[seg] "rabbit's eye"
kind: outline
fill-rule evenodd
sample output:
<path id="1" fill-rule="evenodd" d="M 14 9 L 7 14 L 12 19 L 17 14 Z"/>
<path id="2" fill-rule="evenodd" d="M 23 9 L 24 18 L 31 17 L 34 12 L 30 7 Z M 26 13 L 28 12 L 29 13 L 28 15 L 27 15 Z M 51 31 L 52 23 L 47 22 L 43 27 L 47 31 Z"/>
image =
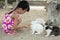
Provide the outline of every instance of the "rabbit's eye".
<path id="1" fill-rule="evenodd" d="M 47 29 L 45 30 L 49 29 L 48 25 L 45 29 Z"/>

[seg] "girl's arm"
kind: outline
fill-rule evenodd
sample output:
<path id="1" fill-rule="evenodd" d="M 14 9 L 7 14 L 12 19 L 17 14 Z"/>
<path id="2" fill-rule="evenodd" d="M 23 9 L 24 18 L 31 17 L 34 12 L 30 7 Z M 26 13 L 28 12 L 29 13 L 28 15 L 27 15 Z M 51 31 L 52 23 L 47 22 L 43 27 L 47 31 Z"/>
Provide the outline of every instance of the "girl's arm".
<path id="1" fill-rule="evenodd" d="M 23 27 L 25 28 L 29 28 L 31 24 L 28 24 Z"/>
<path id="2" fill-rule="evenodd" d="M 12 18 L 14 18 L 14 27 L 11 29 L 17 29 L 22 28 L 26 28 L 30 27 L 30 24 L 26 25 L 22 27 L 19 27 L 19 22 L 16 16 L 17 15 L 12 15 Z"/>
<path id="3" fill-rule="evenodd" d="M 14 17 L 14 26 L 11 28 L 14 29 L 18 28 L 19 22 L 17 17 L 14 13 L 12 16 L 13 19 Z"/>

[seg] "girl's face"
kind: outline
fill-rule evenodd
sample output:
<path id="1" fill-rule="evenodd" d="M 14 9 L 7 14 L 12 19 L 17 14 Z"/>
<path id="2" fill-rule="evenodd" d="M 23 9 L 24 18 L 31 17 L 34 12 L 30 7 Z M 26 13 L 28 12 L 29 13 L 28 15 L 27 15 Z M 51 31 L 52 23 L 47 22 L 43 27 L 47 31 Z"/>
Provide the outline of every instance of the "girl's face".
<path id="1" fill-rule="evenodd" d="M 23 8 L 17 8 L 17 13 L 22 14 L 23 14 L 28 11 L 26 10 L 21 9 Z"/>

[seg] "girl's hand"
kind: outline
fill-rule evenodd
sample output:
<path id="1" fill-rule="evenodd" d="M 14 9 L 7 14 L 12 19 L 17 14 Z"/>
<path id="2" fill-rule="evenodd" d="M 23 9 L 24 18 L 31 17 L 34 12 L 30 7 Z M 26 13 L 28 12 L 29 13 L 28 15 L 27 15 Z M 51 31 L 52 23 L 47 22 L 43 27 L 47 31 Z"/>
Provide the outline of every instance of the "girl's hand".
<path id="1" fill-rule="evenodd" d="M 24 26 L 25 28 L 29 28 L 30 26 L 30 24 Z"/>

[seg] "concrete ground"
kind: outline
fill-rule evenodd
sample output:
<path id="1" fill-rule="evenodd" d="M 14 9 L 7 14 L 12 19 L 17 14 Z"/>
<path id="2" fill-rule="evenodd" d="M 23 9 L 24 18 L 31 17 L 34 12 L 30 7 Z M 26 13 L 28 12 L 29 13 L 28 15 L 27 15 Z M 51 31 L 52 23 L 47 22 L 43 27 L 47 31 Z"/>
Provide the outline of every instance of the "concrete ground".
<path id="1" fill-rule="evenodd" d="M 36 35 L 33 34 L 32 36 L 30 28 L 25 29 L 21 29 L 23 30 L 16 32 L 19 34 L 15 36 L 11 36 L 4 33 L 1 28 L 1 24 L 3 19 L 4 14 L 9 10 L 0 10 L 0 40 L 60 40 L 60 36 L 54 37 L 56 36 L 52 37 L 54 36 L 45 37 L 45 32 L 44 32 L 40 35 L 41 34 L 37 35 Z M 44 18 L 42 19 L 46 20 L 50 18 L 46 15 L 48 14 L 43 10 L 38 9 L 34 9 L 32 10 L 31 8 L 30 12 L 22 15 L 22 24 L 21 22 L 20 26 L 24 26 L 26 24 L 30 23 L 31 21 L 36 19 L 37 18 Z"/>
<path id="2" fill-rule="evenodd" d="M 18 35 L 14 36 L 12 36 L 5 34 L 0 30 L 0 40 L 60 40 L 60 36 L 55 37 L 51 36 L 50 37 L 46 37 L 43 35 L 32 35 L 29 29 L 27 29 L 23 30 L 23 31 L 18 33 Z"/>

